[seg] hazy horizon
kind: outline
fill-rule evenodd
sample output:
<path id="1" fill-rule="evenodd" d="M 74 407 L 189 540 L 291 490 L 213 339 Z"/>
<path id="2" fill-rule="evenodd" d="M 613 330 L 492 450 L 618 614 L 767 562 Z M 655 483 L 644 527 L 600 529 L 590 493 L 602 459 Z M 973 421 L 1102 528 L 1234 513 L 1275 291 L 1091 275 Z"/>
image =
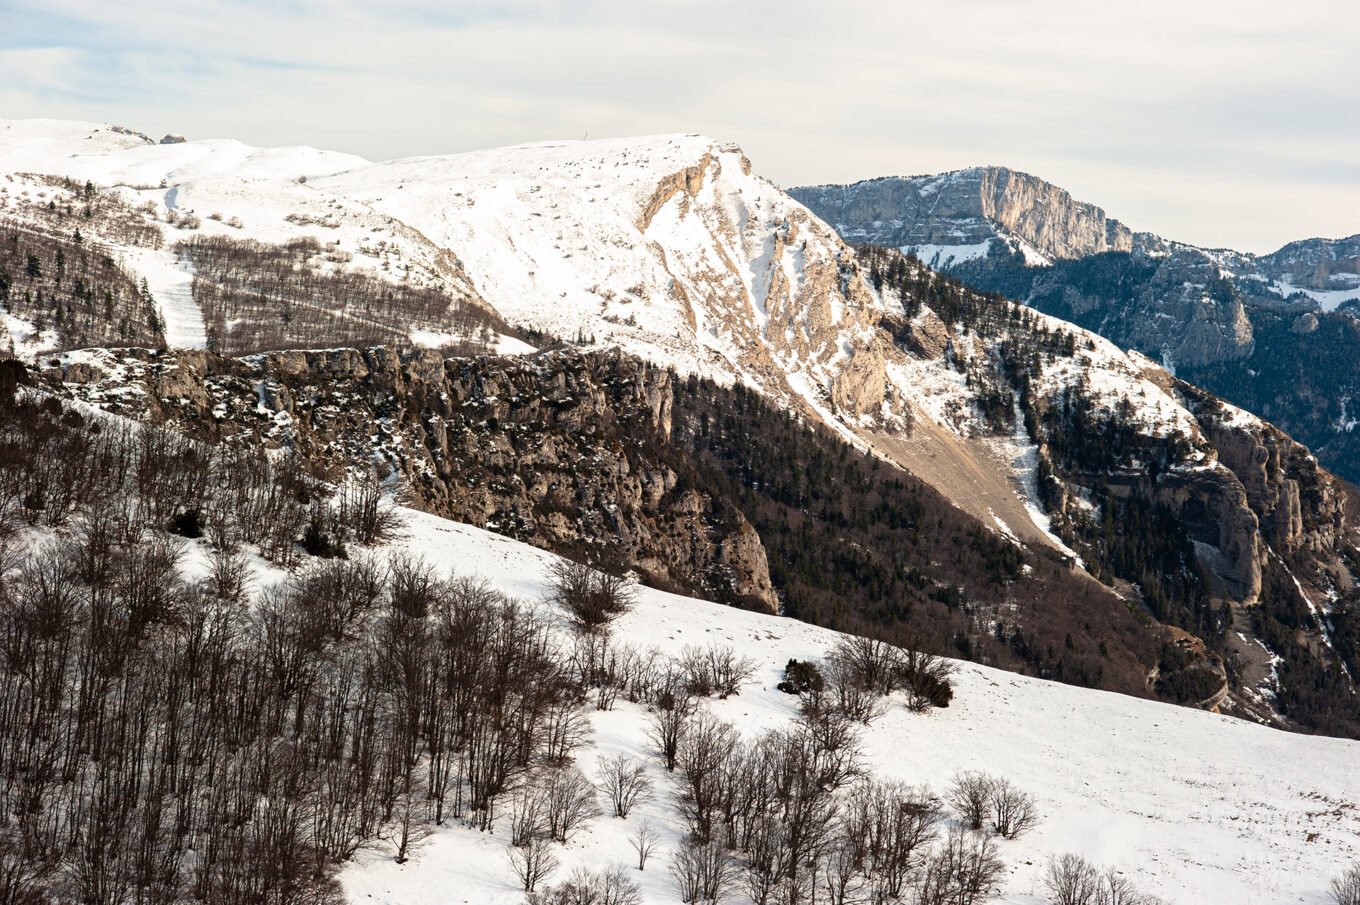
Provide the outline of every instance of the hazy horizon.
<path id="1" fill-rule="evenodd" d="M 785 187 L 998 165 L 1043 177 L 1132 227 L 1203 246 L 1269 252 L 1295 239 L 1360 233 L 1360 125 L 1352 114 L 1360 72 L 1360 20 L 1338 2 L 1181 4 L 1150 0 L 1131 15 L 1068 0 L 1018 5 L 991 0 L 888 8 L 861 0 L 836 5 L 756 2 L 733 7 L 705 0 L 640 7 L 611 0 L 583 3 L 530 0 L 324 4 L 301 0 L 284 5 L 136 0 L 121 4 L 0 2 L 0 116 L 112 121 L 149 133 L 234 138 L 256 145 L 306 144 L 380 159 L 467 151 L 544 140 L 695 131 L 740 144 L 761 173 Z"/>

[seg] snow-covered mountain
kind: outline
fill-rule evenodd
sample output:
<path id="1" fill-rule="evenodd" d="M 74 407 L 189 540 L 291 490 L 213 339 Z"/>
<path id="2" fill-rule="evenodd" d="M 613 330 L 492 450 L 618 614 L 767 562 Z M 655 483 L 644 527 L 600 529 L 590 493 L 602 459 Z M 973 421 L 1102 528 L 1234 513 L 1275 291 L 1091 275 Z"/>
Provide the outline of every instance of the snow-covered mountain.
<path id="1" fill-rule="evenodd" d="M 1040 178 L 1003 167 L 971 167 L 935 175 L 875 178 L 848 185 L 826 185 L 791 188 L 789 193 L 834 226 L 848 240 L 898 248 L 914 255 L 933 268 L 946 271 L 985 257 L 1013 257 L 1024 265 L 1041 266 L 1112 252 L 1128 252 L 1155 257 L 1186 251 L 1219 265 L 1214 276 L 1233 281 L 1245 296 L 1332 310 L 1348 299 L 1360 298 L 1360 236 L 1338 239 L 1313 238 L 1292 242 L 1272 254 L 1258 254 L 1201 248 L 1146 232 L 1135 232 L 1094 204 L 1074 199 L 1066 190 Z"/>
<path id="2" fill-rule="evenodd" d="M 873 773 L 942 790 L 958 769 L 1001 774 L 1037 799 L 1044 820 L 1030 835 L 1003 844 L 1002 902 L 1042 902 L 1041 876 L 1052 856 L 1073 851 L 1124 871 L 1142 888 L 1182 902 L 1324 902 L 1326 881 L 1356 857 L 1354 742 L 1281 733 L 1258 722 L 1353 735 L 1355 643 L 1360 634 L 1355 495 L 1283 432 L 1082 327 L 971 291 L 892 251 L 855 251 L 809 210 L 758 175 L 737 147 L 694 135 L 548 144 L 380 163 L 308 148 L 256 149 L 230 141 L 156 142 L 125 129 L 73 122 L 0 122 L 0 293 L 12 350 L 27 366 L 0 369 L 7 404 L 32 403 L 9 433 L 31 446 L 67 430 L 70 461 L 118 444 L 83 420 L 92 410 L 161 424 L 217 449 L 214 459 L 153 431 L 125 447 L 186 475 L 178 491 L 206 508 L 138 488 L 136 544 L 173 529 L 192 541 L 166 560 L 209 588 L 248 547 L 256 590 L 284 578 L 278 563 L 331 554 L 343 532 L 301 476 L 371 475 L 419 506 L 573 554 L 606 537 L 614 562 L 679 587 L 765 608 L 761 615 L 648 589 L 614 628 L 619 641 L 668 654 L 716 639 L 756 663 L 740 694 L 702 704 L 750 734 L 790 723 L 797 700 L 773 689 L 789 658 L 820 660 L 836 635 L 771 613 L 798 588 L 806 616 L 883 632 L 937 621 L 930 645 L 1072 684 L 961 663 L 951 707 L 915 715 L 898 705 L 862 733 Z M 380 844 L 359 853 L 341 877 L 352 900 L 520 902 L 505 851 L 508 827 L 484 809 L 485 833 L 450 820 L 404 865 Z M 408 509 L 403 538 L 375 552 L 421 555 L 544 611 L 551 553 Z M 595 820 L 558 853 L 566 865 L 624 862 L 637 818 L 652 817 L 669 849 L 684 829 L 669 782 L 649 760 L 659 794 L 630 820 Z M 328 719 L 349 720 L 345 667 L 359 668 L 370 631 L 400 620 L 366 602 L 297 660 L 325 664 Z M 1044 260 L 1122 244 L 1124 234 L 1095 208 L 1066 218 L 1017 218 L 1011 232 Z M 602 754 L 646 755 L 643 704 L 593 712 L 573 758 L 593 779 Z M 53 488 L 99 484 L 29 459 L 15 509 L 64 533 Z M 276 726 L 321 724 L 285 682 Z M 638 876 L 647 903 L 677 900 L 663 865 Z M 376 523 L 376 497 L 340 497 L 341 518 Z M 69 413 L 14 393 L 22 382 L 74 402 Z M 208 507 L 238 506 L 233 544 Z M 413 810 L 410 789 L 364 832 Z M 1036 205 L 1067 204 L 1059 194 L 1030 186 Z M 1243 717 L 1171 707 L 1138 697 L 1159 697 Z M 364 705 L 397 714 L 391 689 Z M 212 473 L 240 485 L 219 491 Z"/>
<path id="3" fill-rule="evenodd" d="M 537 144 L 475 153 L 377 163 L 308 148 L 262 150 L 219 140 L 160 144 L 116 127 L 18 120 L 0 125 L 0 215 L 36 233 L 81 238 L 108 251 L 156 309 L 161 334 L 173 346 L 222 342 L 222 331 L 284 332 L 304 311 L 335 316 L 288 343 L 329 347 L 351 335 L 326 331 L 356 325 L 436 346 L 453 336 L 452 312 L 476 310 L 493 325 L 625 352 L 678 372 L 754 388 L 766 399 L 925 482 L 987 531 L 1025 549 L 1050 550 L 1118 587 L 1118 594 L 1090 582 L 1107 607 L 1142 607 L 1202 634 L 1216 634 L 1249 663 L 1237 703 L 1269 718 L 1273 651 L 1245 622 L 1228 633 L 1213 607 L 1228 604 L 1246 619 L 1283 559 L 1317 618 L 1299 627 L 1328 664 L 1327 621 L 1352 583 L 1344 557 L 1355 536 L 1348 493 L 1292 441 L 1244 413 L 1223 415 L 1149 360 L 1075 327 L 961 291 L 904 262 L 881 261 L 869 269 L 829 226 L 755 172 L 737 147 L 694 135 Z M 971 182 L 1043 257 L 1121 246 L 1126 235 L 1097 209 L 1073 205 L 1063 192 L 983 174 Z M 1110 537 L 1111 510 L 1129 505 L 1177 522 L 1177 550 L 1156 566 Z M 278 282 L 299 281 L 312 297 L 290 296 L 272 309 L 267 286 L 256 308 L 218 307 L 220 286 L 268 259 Z M 183 360 L 174 380 L 159 379 L 146 391 L 213 417 L 211 380 L 229 366 Z M 26 296 L 8 317 L 17 350 L 32 355 L 59 342 L 45 308 Z M 1169 570 L 1202 588 L 1211 604 L 1172 619 L 1147 580 Z M 55 379 L 95 390 L 91 401 L 125 397 L 107 387 L 127 370 L 69 358 L 58 362 Z M 366 300 L 385 286 L 458 302 L 444 313 L 379 315 Z M 376 279 L 332 312 L 322 311 L 339 275 Z M 961 180 L 919 187 L 920 198 L 953 198 Z M 270 392 L 260 404 L 293 418 L 291 396 Z M 233 265 L 220 256 L 245 240 L 249 264 Z M 29 283 L 59 294 L 49 266 Z M 98 304 L 59 323 L 99 322 Z M 362 361 L 353 376 L 391 392 Z M 496 348 L 529 348 L 504 337 Z"/>
<path id="4" fill-rule="evenodd" d="M 932 176 L 887 177 L 846 185 L 811 186 L 789 190 L 849 240 L 901 249 L 983 291 L 998 292 L 1107 336 L 1125 348 L 1134 348 L 1230 400 L 1284 427 L 1319 453 L 1324 462 L 1352 481 L 1360 477 L 1360 435 L 1350 425 L 1360 391 L 1352 364 L 1360 354 L 1360 237 L 1300 240 L 1268 255 L 1204 248 L 1129 229 L 1092 204 L 1077 201 L 1061 188 L 1029 175 L 997 167 L 980 167 Z M 1299 361 L 1315 362 L 1316 368 L 1298 368 Z"/>

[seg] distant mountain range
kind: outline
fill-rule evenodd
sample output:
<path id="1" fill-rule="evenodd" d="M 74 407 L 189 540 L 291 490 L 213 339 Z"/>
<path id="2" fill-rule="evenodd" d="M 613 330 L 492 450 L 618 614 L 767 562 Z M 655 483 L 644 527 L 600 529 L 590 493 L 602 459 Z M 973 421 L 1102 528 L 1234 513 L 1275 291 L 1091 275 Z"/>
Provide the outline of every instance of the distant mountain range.
<path id="1" fill-rule="evenodd" d="M 1322 461 L 1353 481 L 1360 476 L 1360 237 L 1299 240 L 1267 255 L 1199 247 L 1131 229 L 1095 205 L 1073 199 L 1067 191 L 1034 176 L 1000 167 L 977 167 L 932 176 L 886 177 L 851 184 L 794 188 L 789 191 L 849 241 L 898 248 L 982 291 L 997 292 L 1092 330 L 1152 357 L 1180 375 L 1283 427 L 1314 449 Z"/>

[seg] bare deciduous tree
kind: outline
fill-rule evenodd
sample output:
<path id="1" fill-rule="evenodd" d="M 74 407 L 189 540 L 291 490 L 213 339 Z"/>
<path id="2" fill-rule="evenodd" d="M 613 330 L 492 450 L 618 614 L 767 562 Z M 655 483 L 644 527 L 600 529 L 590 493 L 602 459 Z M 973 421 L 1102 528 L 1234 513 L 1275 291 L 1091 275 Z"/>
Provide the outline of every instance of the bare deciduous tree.
<path id="1" fill-rule="evenodd" d="M 640 762 L 623 754 L 601 760 L 601 787 L 612 806 L 614 815 L 623 818 L 627 818 L 634 805 L 649 798 L 651 794 L 652 784 L 646 773 L 646 767 Z"/>
<path id="2" fill-rule="evenodd" d="M 1004 865 L 996 855 L 993 841 L 989 836 L 967 832 L 952 826 L 947 836 L 931 853 L 921 870 L 916 889 L 918 905 L 974 905 L 987 899 L 1004 872 Z"/>
<path id="3" fill-rule="evenodd" d="M 701 842 L 712 838 L 713 822 L 720 805 L 724 787 L 720 780 L 722 767 L 731 757 L 739 739 L 739 734 L 733 725 L 718 718 L 706 710 L 699 710 L 681 736 L 676 758 L 676 766 L 679 777 L 681 809 L 689 822 L 692 835 Z"/>
<path id="4" fill-rule="evenodd" d="M 595 788 L 578 768 L 572 767 L 557 767 L 547 770 L 540 780 L 542 791 L 543 813 L 549 835 L 553 839 L 563 843 L 569 842 L 572 833 L 584 823 L 599 815 L 595 794 Z"/>
<path id="5" fill-rule="evenodd" d="M 653 745 L 667 770 L 674 771 L 680 744 L 686 728 L 696 708 L 695 700 L 683 691 L 662 693 L 654 702 L 649 714 L 646 730 L 647 739 Z"/>
<path id="6" fill-rule="evenodd" d="M 638 855 L 638 871 L 644 871 L 647 862 L 660 840 L 659 834 L 650 821 L 642 821 L 636 832 L 630 839 L 630 844 Z"/>
<path id="7" fill-rule="evenodd" d="M 736 879 L 735 865 L 726 849 L 716 842 L 704 844 L 690 842 L 682 845 L 673 855 L 670 869 L 683 902 L 716 905 L 732 890 Z"/>
<path id="8" fill-rule="evenodd" d="M 1102 870 L 1081 856 L 1069 853 L 1051 859 L 1045 870 L 1043 882 L 1053 905 L 1158 905 L 1159 899 L 1139 891 L 1132 882 L 1112 867 Z"/>
<path id="9" fill-rule="evenodd" d="M 1081 856 L 1069 853 L 1053 858 L 1046 867 L 1044 875 L 1044 885 L 1054 905 L 1095 905 L 1100 885 L 1100 874 L 1091 863 Z"/>
<path id="10" fill-rule="evenodd" d="M 526 847 L 533 839 L 548 833 L 544 790 L 541 785 L 533 782 L 525 782 L 512 796 L 510 808 L 510 826 L 511 844 L 516 847 Z"/>
<path id="11" fill-rule="evenodd" d="M 956 775 L 946 795 L 946 800 L 970 830 L 981 830 L 990 812 L 992 795 L 992 779 L 981 772 L 967 771 Z"/>
<path id="12" fill-rule="evenodd" d="M 991 781 L 990 795 L 993 826 L 997 833 L 1008 839 L 1015 839 L 1032 829 L 1040 821 L 1036 803 L 1031 796 L 1015 787 L 1008 779 L 1000 778 Z"/>
<path id="13" fill-rule="evenodd" d="M 509 846 L 508 856 L 512 869 L 527 893 L 533 893 L 541 882 L 545 881 L 556 869 L 559 863 L 553 851 L 550 841 L 540 836 L 532 838 L 526 846 Z"/>
<path id="14" fill-rule="evenodd" d="M 386 837 L 394 846 L 394 860 L 399 864 L 405 864 L 412 855 L 419 851 L 432 832 L 429 822 L 429 809 L 424 789 L 414 786 L 398 794 L 392 808 L 392 816 L 387 828 Z"/>
<path id="15" fill-rule="evenodd" d="M 568 879 L 557 885 L 531 893 L 527 898 L 527 905 L 641 905 L 641 893 L 637 883 L 626 876 L 620 868 L 616 867 L 603 871 L 596 871 L 578 867 Z"/>

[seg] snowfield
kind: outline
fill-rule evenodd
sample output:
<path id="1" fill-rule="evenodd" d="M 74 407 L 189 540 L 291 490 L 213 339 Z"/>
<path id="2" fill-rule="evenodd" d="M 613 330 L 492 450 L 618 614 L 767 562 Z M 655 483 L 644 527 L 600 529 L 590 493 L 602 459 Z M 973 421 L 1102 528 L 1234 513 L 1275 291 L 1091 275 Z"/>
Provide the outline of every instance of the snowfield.
<path id="1" fill-rule="evenodd" d="M 1018 676 L 974 664 L 959 663 L 953 705 L 918 716 L 897 703 L 862 735 L 867 760 L 876 774 L 944 790 L 956 770 L 975 769 L 1005 777 L 1037 797 L 1044 820 L 1028 836 L 998 845 L 1008 871 L 998 901 L 1010 905 L 1037 905 L 1044 901 L 1041 874 L 1051 855 L 1074 851 L 1099 864 L 1116 866 L 1144 890 L 1185 905 L 1275 905 L 1279 903 L 1328 903 L 1328 880 L 1360 855 L 1360 743 L 1285 733 L 1227 717 Z M 636 608 L 616 623 L 616 636 L 629 643 L 677 654 L 687 645 L 731 644 L 759 664 L 753 679 L 736 697 L 706 705 L 749 735 L 787 723 L 794 716 L 796 699 L 773 689 L 788 658 L 820 658 L 835 641 L 835 633 L 792 620 L 746 612 L 643 588 Z M 598 757 L 626 753 L 646 759 L 658 794 L 626 820 L 601 816 L 558 851 L 560 880 L 575 866 L 627 866 L 648 904 L 680 902 L 666 867 L 682 830 L 665 774 L 643 740 L 643 709 L 621 700 L 612 712 L 592 712 L 593 738 L 577 755 L 577 764 L 594 779 Z M 523 899 L 506 857 L 507 829 L 486 835 L 455 822 L 436 831 L 413 861 L 398 866 L 384 843 L 367 849 L 341 875 L 346 892 L 356 904 L 521 903 Z M 406 536 L 394 548 L 418 552 L 442 570 L 481 577 L 510 596 L 541 601 L 552 555 L 500 536 L 404 509 Z M 644 818 L 661 828 L 662 842 L 642 874 L 627 840 Z"/>

